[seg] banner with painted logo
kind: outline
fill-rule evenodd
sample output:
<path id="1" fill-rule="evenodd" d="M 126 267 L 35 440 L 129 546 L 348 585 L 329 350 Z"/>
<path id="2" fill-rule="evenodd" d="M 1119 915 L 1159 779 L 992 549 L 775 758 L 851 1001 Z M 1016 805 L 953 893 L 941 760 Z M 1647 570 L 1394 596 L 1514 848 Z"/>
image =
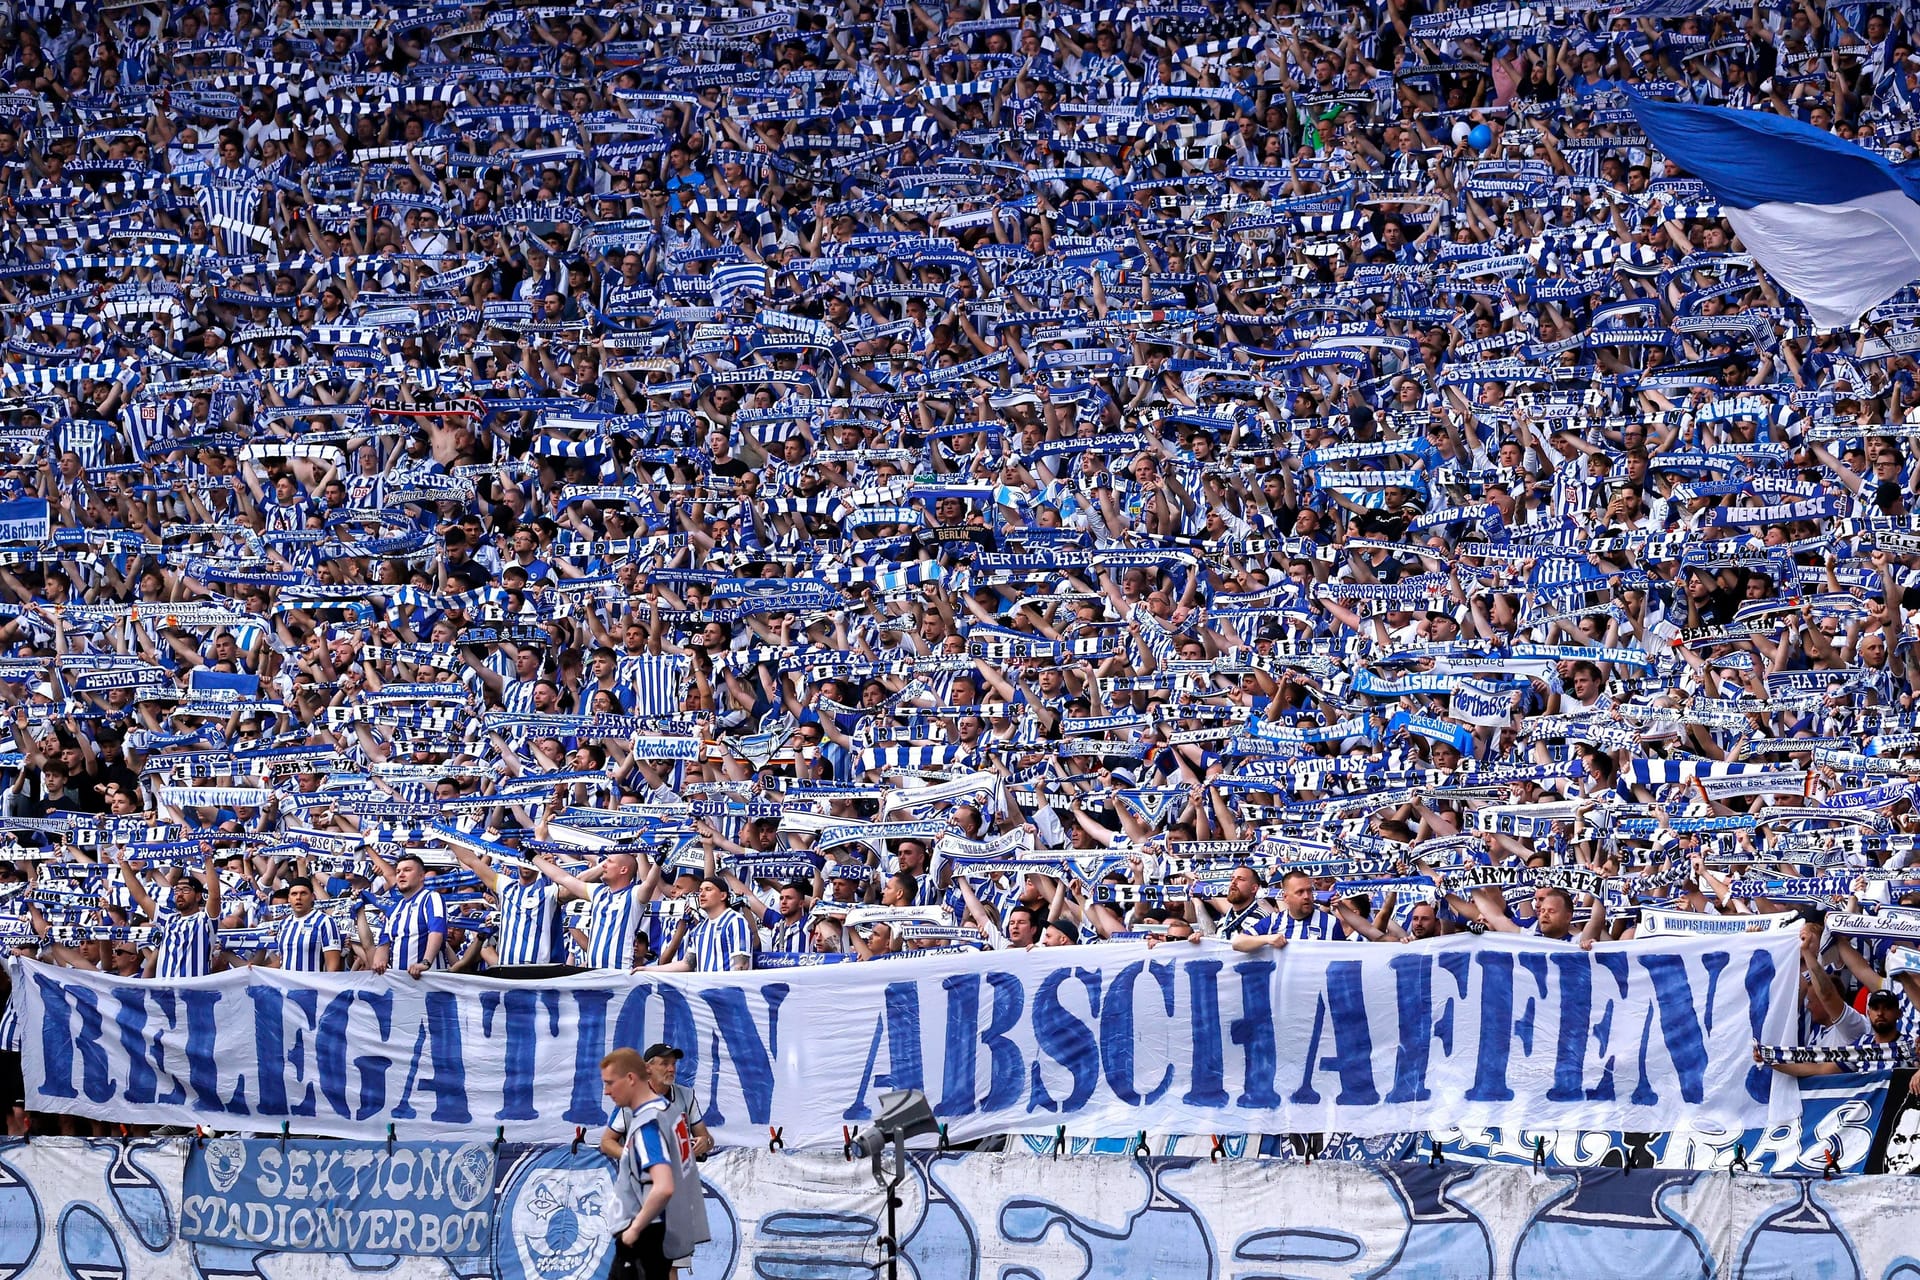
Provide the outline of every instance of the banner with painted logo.
<path id="1" fill-rule="evenodd" d="M 745 1147 L 718 1153 L 701 1167 L 713 1240 L 697 1248 L 684 1280 L 876 1276 L 876 1238 L 892 1229 L 906 1244 L 900 1274 L 925 1280 L 990 1280 L 1007 1275 L 1082 1280 L 1220 1280 L 1253 1276 L 1350 1277 L 1398 1280 L 1507 1276 L 1529 1280 L 1908 1279 L 1915 1274 L 1916 1189 L 1912 1179 L 1665 1170 L 1650 1174 L 1607 1167 L 1547 1169 L 1422 1158 L 1402 1164 L 1345 1163 L 1325 1153 L 1309 1166 L 1299 1159 L 1208 1159 L 1205 1139 L 1198 1154 L 1122 1159 L 932 1150 L 910 1152 L 892 1220 L 864 1161 L 845 1161 L 838 1150 L 796 1153 Z M 595 1218 L 603 1173 L 567 1167 L 592 1156 L 592 1148 L 501 1149 L 497 1250 L 490 1260 L 217 1248 L 181 1240 L 175 1229 L 189 1138 L 41 1138 L 0 1144 L 0 1275 L 27 1280 L 603 1280 L 611 1249 Z"/>
<path id="2" fill-rule="evenodd" d="M 1777 932 L 1576 947 L 1528 937 L 1455 937 L 1403 948 L 1299 941 L 1282 951 L 1243 956 L 1220 944 L 1150 950 L 1143 944 L 941 956 L 767 973 L 588 975 L 525 983 L 449 975 L 304 974 L 254 968 L 160 985 L 15 960 L 28 1109 L 127 1122 L 354 1136 L 392 1126 L 400 1137 L 567 1138 L 606 1119 L 598 1062 L 609 1048 L 665 1042 L 684 1049 L 681 1080 L 695 1090 L 699 1116 L 722 1144 L 763 1143 L 771 1126 L 792 1146 L 839 1146 L 845 1125 L 865 1126 L 885 1090 L 923 1088 L 955 1141 L 1061 1123 L 1076 1131 L 1391 1133 L 1461 1124 L 1665 1131 L 1689 1122 L 1739 1130 L 1794 1119 L 1800 1108 L 1793 1080 L 1752 1063 L 1751 1043 L 1786 1041 L 1796 1013 L 1798 934 Z"/>
<path id="3" fill-rule="evenodd" d="M 282 1142 L 223 1137 L 193 1144 L 187 1159 L 179 1232 L 184 1240 L 229 1247 L 312 1253 L 369 1253 L 482 1258 L 487 1253 L 493 1228 L 494 1153 L 487 1144 L 289 1140 Z"/>
<path id="4" fill-rule="evenodd" d="M 613 1164 L 590 1142 L 577 1145 L 532 1146 L 510 1145 L 503 1149 L 500 1160 L 494 1231 L 490 1251 L 491 1280 L 596 1280 L 605 1275 L 614 1249 L 609 1213 L 613 1208 Z"/>

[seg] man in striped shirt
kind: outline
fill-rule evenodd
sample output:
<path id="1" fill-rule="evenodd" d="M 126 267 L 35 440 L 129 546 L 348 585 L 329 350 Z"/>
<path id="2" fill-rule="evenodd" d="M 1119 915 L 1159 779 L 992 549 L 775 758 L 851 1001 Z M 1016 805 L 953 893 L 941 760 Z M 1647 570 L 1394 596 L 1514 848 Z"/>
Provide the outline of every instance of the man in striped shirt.
<path id="1" fill-rule="evenodd" d="M 608 1054 L 601 1062 L 604 1093 L 628 1118 L 626 1137 L 616 1172 L 614 1221 L 625 1223 L 618 1235 L 609 1280 L 667 1280 L 674 1270 L 664 1251 L 665 1229 L 664 1215 L 674 1190 L 677 1162 L 667 1149 L 665 1132 L 657 1122 L 669 1105 L 651 1087 L 644 1062 L 634 1048 L 620 1047 Z"/>
<path id="2" fill-rule="evenodd" d="M 1342 903 L 1335 903 L 1331 912 L 1317 905 L 1313 878 L 1304 871 L 1290 870 L 1281 879 L 1282 910 L 1262 918 L 1233 938 L 1233 946 L 1240 951 L 1253 951 L 1265 946 L 1284 947 L 1289 940 L 1345 940 L 1354 933 L 1375 941 L 1384 939 L 1383 933 Z"/>
<path id="3" fill-rule="evenodd" d="M 394 863 L 394 881 L 400 900 L 387 912 L 371 971 L 384 974 L 393 964 L 403 966 L 409 977 L 416 979 L 439 964 L 446 939 L 446 914 L 444 901 L 438 892 L 425 887 L 425 865 L 417 854 L 405 854 Z"/>
<path id="4" fill-rule="evenodd" d="M 1814 1016 L 1819 1030 L 1801 1040 L 1819 1047 L 1878 1046 L 1899 1044 L 1908 1039 L 1901 1029 L 1902 998 L 1886 987 L 1875 991 L 1867 998 L 1865 1018 L 1843 999 L 1818 961 L 1816 950 L 1814 963 L 1802 969 L 1806 982 L 1806 1012 Z M 1846 1069 L 1834 1062 L 1776 1062 L 1769 1064 L 1777 1072 L 1801 1078 L 1842 1073 Z M 1817 1000 L 1832 1016 L 1830 1021 L 1818 1022 L 1823 1012 L 1814 1006 Z M 1755 1047 L 1755 1061 L 1761 1060 L 1759 1046 Z"/>
<path id="5" fill-rule="evenodd" d="M 682 690 L 691 661 L 684 655 L 653 654 L 627 655 L 620 659 L 618 679 L 631 691 L 633 701 L 629 713 L 642 716 L 672 716 L 681 710 Z"/>
<path id="6" fill-rule="evenodd" d="M 159 939 L 146 964 L 147 976 L 163 980 L 204 976 L 211 973 L 220 901 L 219 879 L 212 844 L 205 844 L 205 890 L 190 872 L 182 872 L 172 886 L 170 908 L 161 910 L 126 858 L 116 858 L 121 874 L 137 908 L 159 928 Z"/>
<path id="7" fill-rule="evenodd" d="M 534 712 L 536 688 L 541 682 L 541 657 L 538 649 L 528 646 L 520 648 L 512 654 L 512 676 L 506 676 L 488 667 L 463 650 L 466 662 L 488 688 L 499 697 L 504 710 L 518 715 Z"/>
<path id="8" fill-rule="evenodd" d="M 636 953 L 635 939 L 647 920 L 646 906 L 657 883 L 657 870 L 650 873 L 645 883 L 638 883 L 638 860 L 632 853 L 616 852 L 606 854 L 601 864 L 599 882 L 564 871 L 543 855 L 534 859 L 534 866 L 558 887 L 563 898 L 584 899 L 589 906 L 585 932 L 575 931 L 576 939 L 584 951 L 588 968 L 632 972 L 641 962 Z"/>
<path id="9" fill-rule="evenodd" d="M 770 906 L 731 872 L 724 876 L 732 892 L 744 899 L 753 915 L 758 918 L 761 951 L 777 953 L 803 953 L 809 949 L 808 915 L 811 905 L 810 887 L 797 880 L 781 886 L 775 900 L 775 905 Z"/>
<path id="10" fill-rule="evenodd" d="M 731 907 L 726 885 L 715 876 L 702 878 L 698 891 L 698 905 L 703 916 L 689 929 L 685 917 L 679 932 L 663 951 L 661 968 L 680 971 L 717 972 L 751 968 L 754 945 L 754 932 L 745 918 Z"/>
<path id="11" fill-rule="evenodd" d="M 339 926 L 331 917 L 317 909 L 311 880 L 306 877 L 294 877 L 288 881 L 287 892 L 289 915 L 280 922 L 278 940 L 279 967 L 290 972 L 340 972 L 343 967 L 343 946 Z"/>
<path id="12" fill-rule="evenodd" d="M 453 852 L 462 865 L 475 873 L 496 902 L 499 920 L 495 942 L 495 966 L 543 965 L 565 962 L 565 942 L 560 921 L 561 888 L 546 879 L 536 866 L 527 865 L 510 874 L 493 868 L 469 850 L 456 846 Z"/>
<path id="13" fill-rule="evenodd" d="M 565 961 L 565 941 L 560 923 L 560 892 L 558 886 L 544 881 L 536 868 L 525 868 L 512 877 L 496 872 L 491 878 L 498 906 L 499 930 L 495 940 L 497 966 L 558 964 Z"/>

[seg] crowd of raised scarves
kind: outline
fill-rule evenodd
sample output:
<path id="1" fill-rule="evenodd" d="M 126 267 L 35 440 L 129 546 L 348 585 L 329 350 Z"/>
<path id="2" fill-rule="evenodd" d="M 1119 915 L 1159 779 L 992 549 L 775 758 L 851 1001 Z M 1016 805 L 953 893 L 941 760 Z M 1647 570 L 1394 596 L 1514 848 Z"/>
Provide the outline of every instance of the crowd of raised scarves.
<path id="1" fill-rule="evenodd" d="M 1912 410 L 1920 303 L 1908 290 L 1849 331 L 1821 331 L 1745 254 L 1703 188 L 1648 147 L 1626 93 L 1790 114 L 1901 160 L 1914 156 L 1916 65 L 1899 5 L 1686 3 L 1489 5 L 784 3 L 105 5 L 18 3 L 0 47 L 0 285 L 1 693 L 11 712 L 0 930 L 23 955 L 168 979 L 250 964 L 300 969 L 771 968 L 1121 939 L 1262 948 L 1305 937 L 1412 943 L 1462 931 L 1519 930 L 1580 944 L 1675 933 L 1799 927 L 1808 971 L 1804 1045 L 1762 1051 L 1795 1072 L 1910 1061 L 1920 920 L 1913 604 L 1920 603 Z"/>

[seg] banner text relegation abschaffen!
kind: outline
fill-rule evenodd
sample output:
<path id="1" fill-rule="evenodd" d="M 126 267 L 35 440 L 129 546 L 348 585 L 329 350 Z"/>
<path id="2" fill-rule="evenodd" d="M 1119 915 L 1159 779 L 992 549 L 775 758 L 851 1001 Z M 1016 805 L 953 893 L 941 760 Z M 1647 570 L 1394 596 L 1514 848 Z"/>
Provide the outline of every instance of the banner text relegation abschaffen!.
<path id="1" fill-rule="evenodd" d="M 1526 938 L 1457 938 L 1409 946 L 1306 942 L 1247 956 L 1221 946 L 1058 948 L 716 975 L 586 975 L 546 982 L 243 970 L 164 985 L 15 961 L 28 1109 L 147 1124 L 199 1125 L 226 1131 L 362 1136 L 392 1127 L 401 1138 L 562 1139 L 606 1119 L 598 1062 L 609 1048 L 667 1042 L 685 1050 L 681 1076 L 719 1142 L 764 1142 L 770 1125 L 792 1146 L 840 1144 L 843 1125 L 865 1125 L 884 1090 L 923 1088 L 954 1140 L 1063 1124 L 1078 1132 L 1396 1132 L 1459 1124 L 1659 1131 L 1705 1122 L 1736 1130 L 1787 1121 L 1799 1111 L 1793 1081 L 1751 1062 L 1751 1043 L 1788 1040 L 1796 1006 L 1798 935 L 1787 931 L 1576 947 Z"/>

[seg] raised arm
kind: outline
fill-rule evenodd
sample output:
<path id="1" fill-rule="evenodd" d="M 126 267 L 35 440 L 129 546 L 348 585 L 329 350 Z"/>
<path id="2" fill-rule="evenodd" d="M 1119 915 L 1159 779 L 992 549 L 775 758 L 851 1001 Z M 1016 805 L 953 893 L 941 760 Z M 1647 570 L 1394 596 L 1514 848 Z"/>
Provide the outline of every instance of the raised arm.
<path id="1" fill-rule="evenodd" d="M 211 842 L 203 842 L 205 883 L 204 890 L 206 913 L 214 928 L 218 928 L 221 915 L 221 884 L 215 857 L 214 847 Z"/>
<path id="2" fill-rule="evenodd" d="M 541 874 L 558 886 L 564 895 L 574 898 L 585 899 L 590 897 L 592 891 L 590 883 L 560 868 L 545 854 L 538 854 L 532 861 Z"/>
<path id="3" fill-rule="evenodd" d="M 115 860 L 123 879 L 136 905 L 149 921 L 157 921 L 158 915 L 154 901 L 139 877 L 135 874 L 129 861 L 123 856 L 117 856 Z"/>

